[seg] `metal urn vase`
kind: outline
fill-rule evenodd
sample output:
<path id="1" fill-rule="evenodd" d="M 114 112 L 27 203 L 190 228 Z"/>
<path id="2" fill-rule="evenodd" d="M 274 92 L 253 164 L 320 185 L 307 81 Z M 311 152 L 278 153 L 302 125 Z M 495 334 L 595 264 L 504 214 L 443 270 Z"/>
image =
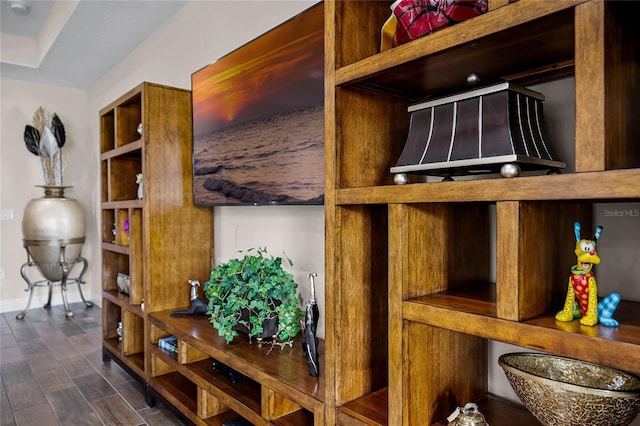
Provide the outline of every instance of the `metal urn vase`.
<path id="1" fill-rule="evenodd" d="M 84 303 L 89 307 L 94 304 L 85 300 L 79 284 L 84 283 L 82 278 L 87 268 L 87 261 L 81 257 L 81 250 L 85 240 L 85 217 L 81 206 L 76 200 L 64 197 L 64 190 L 69 187 L 44 185 L 44 197 L 31 200 L 25 208 L 22 222 L 23 244 L 27 252 L 28 260 L 22 267 L 21 274 L 27 283 L 30 292 L 27 306 L 25 310 L 18 314 L 18 318 L 23 318 L 30 305 L 34 287 L 41 285 L 49 286 L 49 298 L 45 308 L 50 306 L 53 283 L 60 282 L 64 306 L 67 318 L 74 316 L 68 305 L 66 294 L 66 285 L 70 282 L 76 282 Z M 26 268 L 30 266 L 36 266 L 45 280 L 33 282 L 26 276 Z M 71 279 L 67 276 L 77 261 L 83 263 L 83 269 L 77 278 Z"/>

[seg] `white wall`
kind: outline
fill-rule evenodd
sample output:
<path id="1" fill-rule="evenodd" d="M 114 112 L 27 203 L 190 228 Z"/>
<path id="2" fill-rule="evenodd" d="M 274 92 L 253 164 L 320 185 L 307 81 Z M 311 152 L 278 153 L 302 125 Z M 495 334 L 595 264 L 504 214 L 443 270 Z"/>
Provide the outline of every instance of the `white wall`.
<path id="1" fill-rule="evenodd" d="M 6 274 L 1 287 L 0 308 L 3 312 L 22 309 L 26 303 L 25 287 L 19 275 L 20 265 L 27 259 L 21 244 L 21 212 L 29 199 L 39 196 L 39 190 L 33 186 L 42 183 L 39 161 L 26 150 L 22 137 L 24 125 L 30 122 L 32 114 L 40 104 L 58 112 L 67 128 L 69 150 L 77 166 L 67 168 L 65 183 L 76 186 L 68 195 L 80 200 L 88 215 L 88 236 L 83 253 L 90 262 L 90 270 L 86 278 L 89 294 L 94 302 L 100 302 L 100 285 L 99 210 L 100 204 L 99 181 L 99 110 L 143 81 L 190 89 L 192 73 L 313 5 L 315 1 L 193 1 L 188 3 L 169 21 L 108 72 L 86 92 L 2 79 L 2 188 L 1 209 L 14 209 L 14 221 L 1 221 L 2 257 L 0 263 Z M 214 243 L 216 263 L 233 257 L 235 251 L 258 246 L 267 246 L 272 254 L 277 255 L 284 251 L 294 262 L 292 272 L 300 286 L 301 297 L 307 299 L 309 292 L 307 272 L 317 272 L 318 299 L 324 301 L 324 215 L 322 206 L 215 207 Z M 46 289 L 39 289 L 36 295 L 46 299 Z M 324 304 L 320 304 L 321 316 L 324 319 Z M 35 300 L 32 306 L 41 305 L 41 300 Z M 320 327 L 319 334 L 324 336 L 324 327 Z M 71 302 L 76 300 L 70 293 Z M 61 303 L 59 298 L 53 303 Z"/>
<path id="2" fill-rule="evenodd" d="M 74 187 L 65 191 L 68 197 L 77 199 L 84 208 L 87 222 L 87 242 L 82 253 L 89 262 L 89 273 L 92 277 L 84 294 L 95 300 L 99 297 L 99 265 L 96 261 L 98 254 L 95 200 L 98 195 L 96 145 L 93 141 L 89 123 L 93 115 L 87 110 L 88 96 L 87 91 L 2 78 L 0 82 L 1 113 L 0 140 L 0 208 L 13 214 L 13 219 L 0 221 L 0 268 L 4 273 L 4 277 L 0 278 L 0 310 L 4 312 L 24 309 L 27 301 L 26 284 L 20 275 L 20 267 L 28 258 L 22 245 L 21 222 L 24 208 L 30 199 L 42 197 L 43 189 L 35 187 L 45 183 L 39 158 L 30 153 L 26 148 L 23 137 L 25 125 L 32 124 L 33 113 L 41 106 L 51 113 L 57 113 L 65 127 L 67 140 L 62 150 L 64 160 L 64 184 Z M 46 300 L 47 292 L 45 288 L 37 288 L 32 306 L 42 305 Z M 81 301 L 75 285 L 69 289 L 69 302 Z M 40 274 L 33 268 L 28 268 L 30 280 L 42 280 Z M 54 291 L 53 304 L 61 304 L 62 300 L 59 291 Z M 86 167 L 93 163 L 95 167 Z"/>

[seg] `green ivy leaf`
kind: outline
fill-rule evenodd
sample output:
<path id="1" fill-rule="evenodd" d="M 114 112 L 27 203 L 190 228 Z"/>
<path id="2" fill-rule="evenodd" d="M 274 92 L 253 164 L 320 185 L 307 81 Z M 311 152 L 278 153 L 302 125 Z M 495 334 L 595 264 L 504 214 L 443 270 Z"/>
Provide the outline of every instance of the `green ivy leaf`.
<path id="1" fill-rule="evenodd" d="M 204 292 L 209 300 L 207 310 L 211 323 L 229 344 L 239 333 L 232 328 L 239 323 L 249 328 L 249 337 L 263 333 L 263 325 L 266 318 L 279 317 L 277 337 L 290 347 L 293 339 L 300 331 L 299 321 L 304 317 L 304 312 L 297 305 L 297 287 L 292 274 L 281 268 L 285 259 L 290 267 L 294 264 L 288 256 L 274 257 L 268 254 L 266 246 L 239 251 L 244 257 L 231 259 L 212 268 L 209 281 L 204 284 Z M 249 321 L 240 320 L 242 311 L 248 309 L 251 313 Z"/>

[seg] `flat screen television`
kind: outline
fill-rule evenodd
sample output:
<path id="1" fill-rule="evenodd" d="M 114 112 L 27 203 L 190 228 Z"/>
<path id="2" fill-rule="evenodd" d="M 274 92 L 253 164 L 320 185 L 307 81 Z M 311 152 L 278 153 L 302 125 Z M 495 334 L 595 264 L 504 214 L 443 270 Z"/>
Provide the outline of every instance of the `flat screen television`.
<path id="1" fill-rule="evenodd" d="M 324 198 L 324 12 L 323 3 L 319 3 L 192 74 L 193 140 L 193 182 L 194 204 L 204 206 L 255 205 L 296 205 L 323 204 Z"/>

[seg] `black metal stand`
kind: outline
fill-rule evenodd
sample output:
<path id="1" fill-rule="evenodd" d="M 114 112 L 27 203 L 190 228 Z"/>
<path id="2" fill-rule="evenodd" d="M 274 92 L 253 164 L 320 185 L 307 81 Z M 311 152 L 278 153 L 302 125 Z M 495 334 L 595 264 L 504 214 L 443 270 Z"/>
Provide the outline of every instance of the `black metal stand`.
<path id="1" fill-rule="evenodd" d="M 81 256 L 68 263 L 65 257 L 66 244 L 60 241 L 59 248 L 59 263 L 48 265 L 41 265 L 35 262 L 29 248 L 30 245 L 38 245 L 38 243 L 33 241 L 25 242 L 25 248 L 27 252 L 28 261 L 21 266 L 20 274 L 27 284 L 27 289 L 24 291 L 29 291 L 29 296 L 26 308 L 15 316 L 18 319 L 23 319 L 29 309 L 33 295 L 33 289 L 36 287 L 47 286 L 49 289 L 47 302 L 44 306 L 45 309 L 49 309 L 51 305 L 53 286 L 57 283 L 60 285 L 65 312 L 67 318 L 72 318 L 74 315 L 69 306 L 66 295 L 67 284 L 72 283 L 77 283 L 80 296 L 84 304 L 88 307 L 92 307 L 94 303 L 86 300 L 82 292 L 81 284 L 85 283 L 83 278 L 88 268 L 88 262 Z M 62 272 L 62 276 L 60 281 L 54 281 L 47 279 L 36 281 L 31 281 L 26 274 L 27 267 L 56 266 L 61 268 Z M 81 262 L 83 266 L 82 270 L 76 278 L 67 277 L 76 262 Z M 50 242 L 44 242 L 39 245 L 50 245 Z"/>

